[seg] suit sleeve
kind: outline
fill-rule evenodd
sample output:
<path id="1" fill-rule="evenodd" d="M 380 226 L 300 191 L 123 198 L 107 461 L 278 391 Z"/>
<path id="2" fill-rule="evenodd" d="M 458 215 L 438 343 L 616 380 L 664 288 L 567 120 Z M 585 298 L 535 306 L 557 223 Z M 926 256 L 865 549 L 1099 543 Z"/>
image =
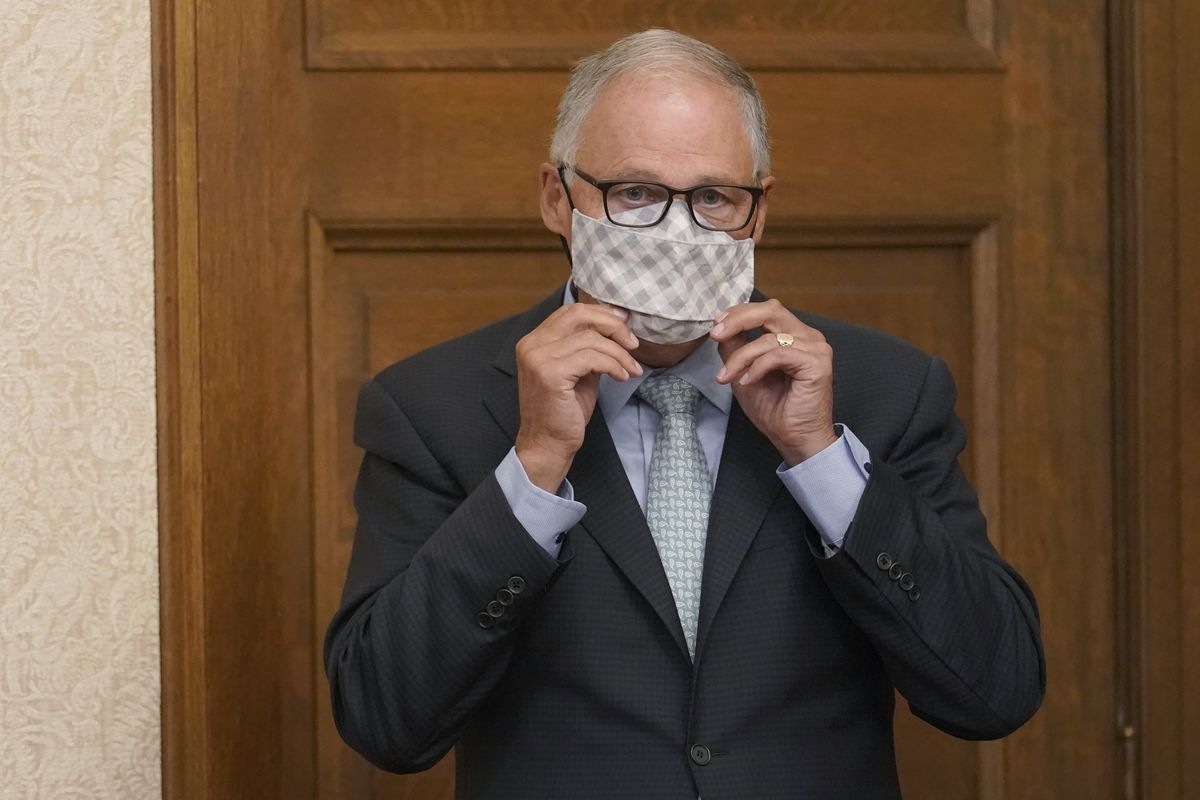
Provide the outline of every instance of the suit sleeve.
<path id="1" fill-rule="evenodd" d="M 826 582 L 851 620 L 870 638 L 893 681 L 915 714 L 950 734 L 969 739 L 990 739 L 1007 735 L 1024 723 L 1037 710 L 1045 693 L 1045 667 L 1037 608 L 1029 587 L 988 542 L 985 520 L 957 459 L 965 444 L 965 427 L 954 411 L 955 388 L 946 364 L 935 358 L 930 361 L 925 380 L 906 428 L 892 451 L 885 456 L 872 452 L 870 477 L 841 550 L 827 559 L 816 543 L 809 541 Z"/>
<path id="2" fill-rule="evenodd" d="M 396 772 L 418 771 L 434 764 L 458 739 L 472 712 L 499 682 L 511 658 L 516 632 L 570 557 L 568 544 L 556 560 L 536 543 L 514 516 L 493 473 L 467 493 L 439 462 L 397 402 L 373 380 L 360 392 L 354 437 L 365 452 L 354 496 L 358 522 L 341 608 L 332 620 L 325 639 L 324 655 L 336 726 L 347 743 L 375 765 Z"/>

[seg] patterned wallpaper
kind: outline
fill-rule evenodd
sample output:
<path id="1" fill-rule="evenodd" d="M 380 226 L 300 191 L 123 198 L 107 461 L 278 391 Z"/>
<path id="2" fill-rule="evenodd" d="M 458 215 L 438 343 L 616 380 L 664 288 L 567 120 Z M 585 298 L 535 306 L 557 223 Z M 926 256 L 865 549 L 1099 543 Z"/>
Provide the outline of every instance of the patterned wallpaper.
<path id="1" fill-rule="evenodd" d="M 0 798 L 92 798 L 120 800 L 161 797 L 158 635 L 149 11 L 147 0 L 0 0 Z"/>

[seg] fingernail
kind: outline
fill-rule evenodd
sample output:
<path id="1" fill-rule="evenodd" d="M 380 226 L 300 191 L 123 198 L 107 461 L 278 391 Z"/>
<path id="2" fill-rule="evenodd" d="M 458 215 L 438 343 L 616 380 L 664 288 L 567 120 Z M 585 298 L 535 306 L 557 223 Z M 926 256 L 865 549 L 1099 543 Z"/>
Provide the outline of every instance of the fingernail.
<path id="1" fill-rule="evenodd" d="M 634 348 L 639 347 L 640 341 L 635 335 L 631 333 L 630 335 L 630 339 Z"/>
<path id="2" fill-rule="evenodd" d="M 628 312 L 624 309 L 614 306 L 610 306 L 610 308 L 615 315 L 624 320 L 628 318 Z"/>
<path id="3" fill-rule="evenodd" d="M 750 373 L 746 373 L 742 375 L 739 381 L 739 384 L 744 385 L 748 384 L 751 379 Z"/>
<path id="4" fill-rule="evenodd" d="M 726 376 L 726 368 L 722 367 L 716 375 L 716 380 L 720 381 L 724 380 Z"/>
<path id="5" fill-rule="evenodd" d="M 720 312 L 715 318 L 715 322 L 720 322 L 725 318 L 726 318 L 729 312 L 727 309 Z"/>
<path id="6" fill-rule="evenodd" d="M 712 328 L 711 333 L 713 335 L 720 335 L 726 327 L 721 323 L 719 322 Z M 718 321 L 720 318 L 718 316 Z"/>

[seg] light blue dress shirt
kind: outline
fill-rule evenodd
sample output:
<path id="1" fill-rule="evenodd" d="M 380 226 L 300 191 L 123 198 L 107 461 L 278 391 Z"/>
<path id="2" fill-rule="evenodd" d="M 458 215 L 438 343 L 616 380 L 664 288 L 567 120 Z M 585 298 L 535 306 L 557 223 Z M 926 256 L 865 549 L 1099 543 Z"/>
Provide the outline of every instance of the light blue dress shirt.
<path id="1" fill-rule="evenodd" d="M 839 439 L 822 451 L 790 468 L 782 462 L 775 472 L 817 530 L 830 553 L 841 546 L 869 478 L 869 452 L 846 426 L 838 425 Z M 632 490 L 644 513 L 650 463 L 661 417 L 650 405 L 633 396 L 638 386 L 651 371 L 622 382 L 601 375 L 596 409 L 602 413 Z M 560 534 L 577 524 L 588 510 L 585 505 L 575 500 L 572 485 L 565 479 L 555 495 L 532 484 L 512 447 L 497 469 L 496 478 L 517 520 L 550 555 L 556 557 L 561 547 Z M 697 431 L 708 463 L 710 479 L 715 487 L 733 396 L 731 386 L 718 384 L 715 375 L 723 365 L 716 343 L 710 339 L 680 363 L 665 369 L 695 386 L 703 396 L 697 408 Z M 568 283 L 563 304 L 575 302 Z"/>

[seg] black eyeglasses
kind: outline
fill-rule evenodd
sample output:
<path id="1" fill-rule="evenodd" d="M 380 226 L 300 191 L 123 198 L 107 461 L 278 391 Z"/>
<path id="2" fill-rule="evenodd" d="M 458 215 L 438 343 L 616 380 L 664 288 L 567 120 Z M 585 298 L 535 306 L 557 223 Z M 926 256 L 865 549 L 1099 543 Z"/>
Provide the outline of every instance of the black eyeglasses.
<path id="1" fill-rule="evenodd" d="M 667 216 L 673 196 L 684 195 L 692 217 L 699 226 L 708 230 L 728 232 L 742 229 L 751 221 L 764 190 L 760 187 L 723 184 L 707 184 L 686 188 L 678 188 L 655 182 L 622 180 L 599 180 L 574 167 L 560 164 L 558 172 L 572 207 L 575 207 L 563 172 L 568 169 L 602 192 L 605 213 L 608 220 L 617 225 L 635 228 L 648 228 L 658 224 Z"/>

